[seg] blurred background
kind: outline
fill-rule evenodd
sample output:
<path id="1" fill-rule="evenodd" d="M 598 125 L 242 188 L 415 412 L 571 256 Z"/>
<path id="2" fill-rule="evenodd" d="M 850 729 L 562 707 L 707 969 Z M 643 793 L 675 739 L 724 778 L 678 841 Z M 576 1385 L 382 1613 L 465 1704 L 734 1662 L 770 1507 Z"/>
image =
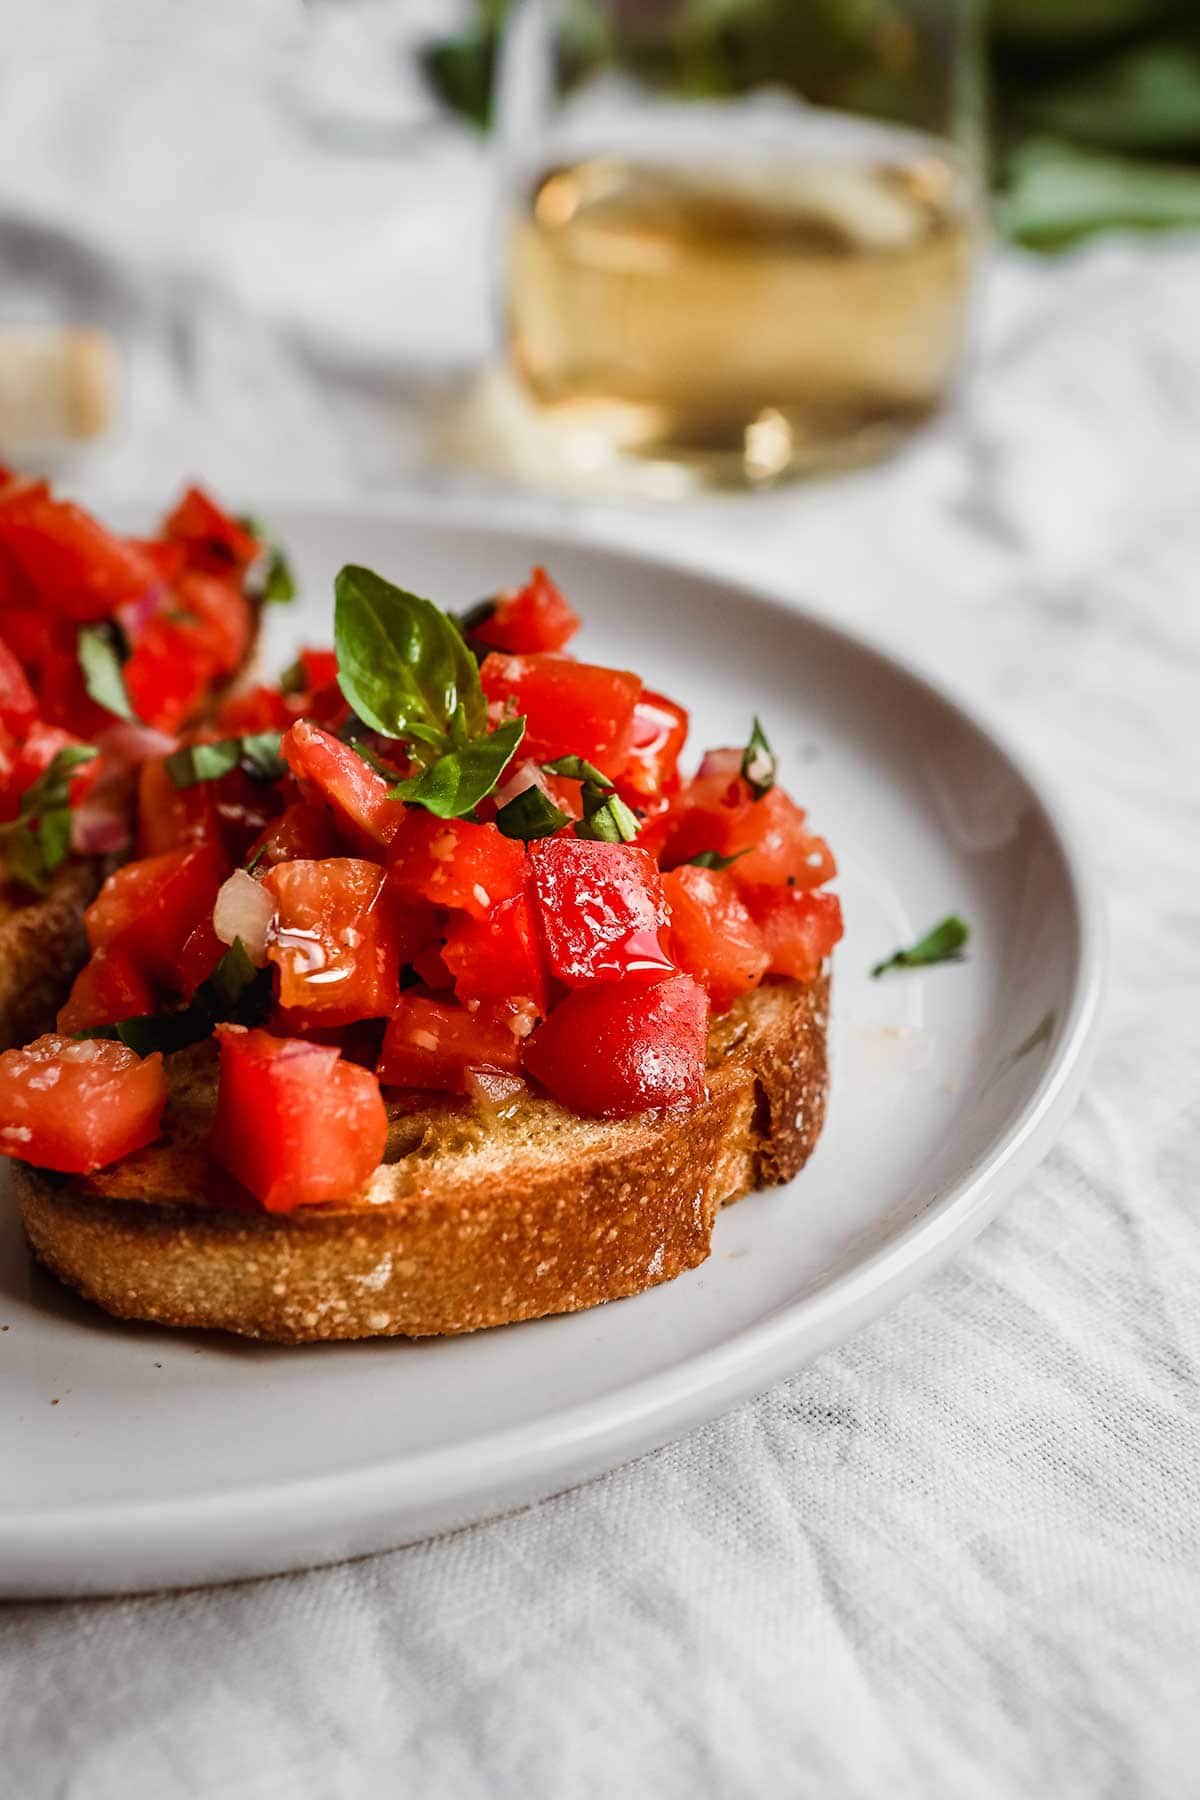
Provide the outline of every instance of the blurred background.
<path id="1" fill-rule="evenodd" d="M 845 506 L 882 522 L 903 558 L 908 518 L 938 500 L 948 538 L 969 521 L 975 551 L 1031 534 L 1053 568 L 1120 527 L 1127 510 L 1195 484 L 1191 418 L 1200 369 L 1191 348 L 1200 276 L 1200 0 L 639 0 L 260 0 L 59 2 L 23 24 L 0 69 L 0 446 L 10 460 L 45 466 L 96 500 L 162 495 L 197 473 L 239 502 L 276 497 L 384 501 L 415 490 L 523 510 L 549 504 L 587 529 L 641 535 L 680 544 L 679 520 L 638 525 L 657 502 L 702 494 L 730 561 L 772 562 L 802 521 L 810 567 L 835 554 L 850 589 L 859 552 L 844 540 Z M 971 584 L 976 562 L 944 575 Z M 1071 504 L 1055 500 L 1071 465 Z"/>

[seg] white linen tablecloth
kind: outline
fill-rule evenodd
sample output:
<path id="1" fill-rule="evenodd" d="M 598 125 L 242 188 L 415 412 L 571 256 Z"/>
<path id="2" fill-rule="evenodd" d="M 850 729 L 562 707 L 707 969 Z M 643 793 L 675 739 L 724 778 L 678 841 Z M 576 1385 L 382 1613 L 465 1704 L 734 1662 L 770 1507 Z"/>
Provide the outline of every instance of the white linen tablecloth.
<path id="1" fill-rule="evenodd" d="M 27 1800 L 356 1800 L 360 1796 L 776 1796 L 1135 1797 L 1200 1793 L 1200 243 L 1118 241 L 1048 264 L 1003 254 L 991 271 L 973 374 L 952 414 L 896 464 L 834 485 L 660 509 L 491 496 L 509 517 L 571 516 L 580 531 L 668 549 L 769 584 L 899 646 L 981 703 L 1072 796 L 1096 846 L 1110 904 L 1114 975 L 1092 1082 L 1059 1144 L 987 1233 L 918 1295 L 762 1398 L 671 1448 L 516 1517 L 364 1563 L 220 1590 L 134 1600 L 0 1608 L 0 1791 Z M 0 66 L 0 306 L 99 316 L 121 332 L 133 386 L 121 437 L 68 472 L 89 499 L 161 496 L 192 470 L 238 497 L 378 495 L 452 485 L 423 461 L 402 367 L 470 360 L 485 342 L 485 196 L 478 149 L 451 139 L 407 165 L 333 158 L 299 137 L 244 55 L 253 9 L 173 7 L 170 46 L 127 4 L 125 34 L 85 7 L 72 58 L 38 50 Z"/>

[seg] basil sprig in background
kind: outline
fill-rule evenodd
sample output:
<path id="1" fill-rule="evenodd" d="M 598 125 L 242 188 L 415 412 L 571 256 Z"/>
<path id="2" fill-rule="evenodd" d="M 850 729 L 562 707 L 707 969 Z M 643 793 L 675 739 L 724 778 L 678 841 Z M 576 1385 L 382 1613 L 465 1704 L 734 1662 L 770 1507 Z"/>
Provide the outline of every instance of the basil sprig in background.
<path id="1" fill-rule="evenodd" d="M 336 578 L 334 636 L 340 689 L 358 718 L 382 736 L 402 741 L 418 771 L 394 785 L 393 796 L 420 805 L 442 818 L 466 817 L 495 787 L 525 734 L 524 718 L 511 719 L 489 732 L 487 704 L 475 659 L 453 620 L 432 602 L 401 589 L 368 569 L 348 564 Z"/>

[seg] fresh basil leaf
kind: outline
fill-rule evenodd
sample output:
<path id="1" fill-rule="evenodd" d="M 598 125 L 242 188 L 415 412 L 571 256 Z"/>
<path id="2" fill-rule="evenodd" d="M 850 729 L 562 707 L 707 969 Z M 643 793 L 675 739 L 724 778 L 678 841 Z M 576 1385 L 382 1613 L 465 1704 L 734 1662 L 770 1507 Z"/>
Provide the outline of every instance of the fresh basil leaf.
<path id="1" fill-rule="evenodd" d="M 391 795 L 412 804 L 418 804 L 442 818 L 461 818 L 472 812 L 479 801 L 492 792 L 516 750 L 524 734 L 526 721 L 523 717 L 505 723 L 486 736 L 474 739 L 461 748 L 449 751 L 419 774 L 400 781 L 391 789 Z"/>
<path id="2" fill-rule="evenodd" d="M 164 766 L 175 788 L 182 789 L 204 782 L 219 779 L 239 766 L 256 780 L 271 782 L 281 779 L 285 769 L 280 753 L 281 734 L 275 730 L 187 746 L 166 757 Z"/>
<path id="3" fill-rule="evenodd" d="M 298 589 L 289 560 L 278 545 L 272 545 L 262 584 L 261 597 L 265 604 L 284 604 L 293 600 Z"/>
<path id="4" fill-rule="evenodd" d="M 753 720 L 751 736 L 743 754 L 741 766 L 741 774 L 748 784 L 755 800 L 763 798 L 775 784 L 778 762 L 756 715 Z"/>
<path id="5" fill-rule="evenodd" d="M 261 844 L 244 867 L 245 872 L 253 875 L 265 857 L 267 848 L 266 844 Z"/>
<path id="6" fill-rule="evenodd" d="M 155 1051 L 170 1053 L 208 1038 L 218 1022 L 234 1022 L 252 1026 L 261 1022 L 271 1008 L 271 970 L 256 968 L 239 937 L 225 952 L 211 976 L 198 988 L 191 1002 L 180 1011 L 131 1017 L 120 1022 L 75 1033 L 76 1038 L 106 1038 L 122 1042 L 143 1058 Z"/>
<path id="7" fill-rule="evenodd" d="M 616 794 L 585 785 L 583 792 L 584 816 L 575 826 L 575 835 L 583 839 L 616 843 L 630 842 L 638 835 L 639 821 L 635 813 Z"/>
<path id="8" fill-rule="evenodd" d="M 39 893 L 45 893 L 49 886 L 49 871 L 42 853 L 40 836 L 30 820 L 18 820 L 0 828 L 0 842 L 6 879 Z"/>
<path id="9" fill-rule="evenodd" d="M 535 782 L 497 811 L 494 822 L 499 830 L 507 837 L 528 842 L 555 833 L 569 822 L 568 815 L 556 806 Z"/>
<path id="10" fill-rule="evenodd" d="M 22 816 L 40 816 L 49 810 L 68 806 L 70 779 L 79 767 L 94 760 L 99 753 L 93 745 L 69 745 L 58 751 L 44 772 L 21 798 L 20 809 Z"/>
<path id="11" fill-rule="evenodd" d="M 374 771 L 390 781 L 395 782 L 399 772 L 393 767 L 388 765 L 364 740 L 357 736 L 352 736 L 345 740 L 350 748 Z"/>
<path id="12" fill-rule="evenodd" d="M 726 857 L 713 850 L 702 851 L 688 859 L 686 866 L 694 866 L 717 871 L 726 869 L 742 857 L 749 853 L 750 847 L 746 847 Z"/>
<path id="13" fill-rule="evenodd" d="M 950 915 L 910 947 L 896 950 L 891 956 L 873 967 L 870 974 L 877 978 L 891 968 L 925 966 L 943 962 L 963 960 L 960 953 L 968 941 L 970 933 L 967 925 L 958 915 Z"/>
<path id="14" fill-rule="evenodd" d="M 382 735 L 412 741 L 443 753 L 450 748 L 450 723 L 460 702 L 470 736 L 486 731 L 487 711 L 476 662 L 453 621 L 431 602 L 404 591 L 368 569 L 349 564 L 340 571 L 335 582 L 335 646 L 340 690 L 359 717 Z"/>
<path id="15" fill-rule="evenodd" d="M 75 770 L 99 754 L 93 746 L 75 745 L 61 749 L 39 779 L 20 798 L 20 818 L 0 828 L 0 853 L 8 879 L 39 892 L 47 891 L 52 873 L 68 858 L 71 839 L 70 779 Z"/>
<path id="16" fill-rule="evenodd" d="M 77 636 L 77 657 L 86 690 L 91 699 L 106 710 L 131 722 L 136 719 L 126 688 L 120 658 L 113 634 L 105 625 L 86 625 L 79 628 Z"/>
<path id="17" fill-rule="evenodd" d="M 541 765 L 547 772 L 567 778 L 589 783 L 603 790 L 612 790 L 614 783 L 592 764 L 578 755 L 567 755 Z"/>

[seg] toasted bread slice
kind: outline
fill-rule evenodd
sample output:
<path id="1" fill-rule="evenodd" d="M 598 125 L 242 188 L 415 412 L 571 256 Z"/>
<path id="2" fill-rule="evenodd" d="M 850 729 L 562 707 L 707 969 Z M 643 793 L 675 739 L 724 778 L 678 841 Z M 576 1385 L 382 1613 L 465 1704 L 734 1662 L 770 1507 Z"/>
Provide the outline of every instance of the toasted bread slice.
<path id="1" fill-rule="evenodd" d="M 63 865 L 56 873 L 48 893 L 31 899 L 0 890 L 0 1050 L 26 1042 L 53 1025 L 54 1017 L 89 952 L 82 914 L 98 889 L 106 867 L 95 858 Z"/>
<path id="2" fill-rule="evenodd" d="M 56 1276 L 119 1317 L 209 1327 L 282 1342 L 402 1335 L 449 1334 L 586 1307 L 647 1289 L 705 1260 L 718 1208 L 757 1187 L 786 1181 L 803 1166 L 818 1139 L 826 1104 L 828 974 L 810 983 L 768 983 L 717 1021 L 710 1036 L 708 1098 L 694 1111 L 607 1122 L 581 1118 L 548 1099 L 522 1098 L 508 1117 L 487 1116 L 468 1101 L 393 1103 L 386 1159 L 364 1190 L 342 1202 L 265 1214 L 211 1162 L 203 1149 L 214 1106 L 216 1066 L 208 1044 L 172 1057 L 172 1093 L 161 1142 L 90 1178 L 65 1178 L 15 1163 L 14 1183 L 31 1248 Z"/>

